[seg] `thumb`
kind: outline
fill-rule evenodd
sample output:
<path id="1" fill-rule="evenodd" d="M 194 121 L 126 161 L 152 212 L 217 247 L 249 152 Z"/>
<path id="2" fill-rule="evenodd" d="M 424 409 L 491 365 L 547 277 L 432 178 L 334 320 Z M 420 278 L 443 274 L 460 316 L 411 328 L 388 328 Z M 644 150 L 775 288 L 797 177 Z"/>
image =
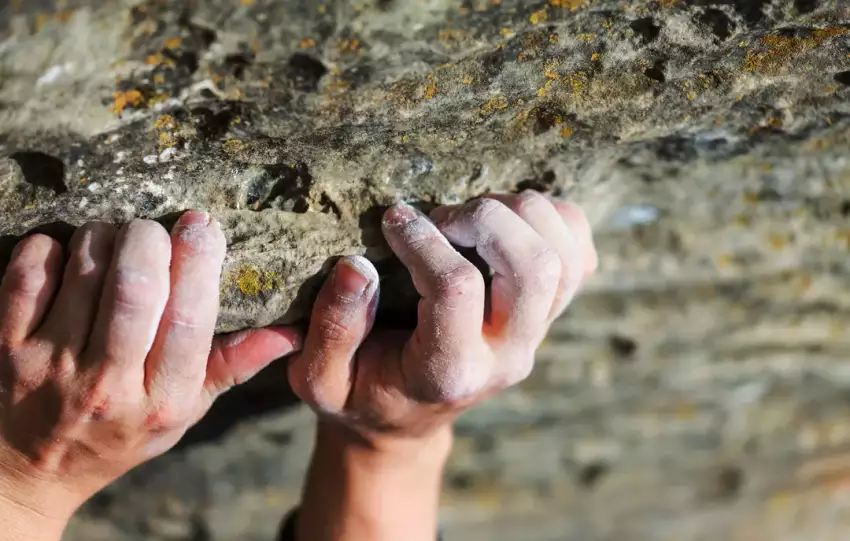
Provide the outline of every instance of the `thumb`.
<path id="1" fill-rule="evenodd" d="M 269 327 L 262 329 L 248 330 L 215 338 L 208 359 L 206 377 L 204 388 L 211 401 L 224 392 L 235 386 L 243 383 L 250 379 L 273 361 L 300 350 L 302 342 L 302 333 L 299 329 L 290 327 Z"/>

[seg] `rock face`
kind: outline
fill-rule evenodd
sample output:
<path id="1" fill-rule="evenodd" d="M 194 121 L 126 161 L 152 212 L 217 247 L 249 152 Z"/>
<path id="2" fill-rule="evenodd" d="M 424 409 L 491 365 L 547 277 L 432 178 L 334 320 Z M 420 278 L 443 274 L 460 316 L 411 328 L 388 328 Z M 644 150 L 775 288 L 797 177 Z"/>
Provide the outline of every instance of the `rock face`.
<path id="1" fill-rule="evenodd" d="M 376 228 L 382 207 L 401 199 L 425 208 L 494 191 L 534 188 L 584 204 L 594 223 L 603 267 L 569 315 L 558 323 L 530 381 L 467 416 L 458 426 L 459 444 L 450 470 L 445 519 L 450 539 L 760 539 L 845 538 L 850 526 L 837 477 L 846 463 L 841 452 L 849 442 L 847 354 L 850 177 L 850 8 L 842 0 L 549 0 L 369 0 L 361 2 L 301 0 L 65 1 L 59 6 L 32 0 L 0 5 L 0 182 L 0 253 L 24 232 L 41 227 L 61 236 L 94 217 L 120 223 L 138 215 L 168 221 L 191 206 L 209 210 L 224 224 L 229 246 L 219 331 L 303 318 L 321 274 L 336 256 L 362 252 L 379 264 L 394 312 L 412 303 L 408 282 L 388 255 Z M 268 416 L 239 422 L 223 441 L 215 430 L 237 419 L 225 406 L 210 418 L 216 444 L 193 444 L 138 471 L 87 507 L 71 533 L 71 539 L 267 539 L 285 507 L 294 503 L 310 441 L 310 419 L 303 411 L 268 413 L 280 404 L 275 377 L 244 396 Z"/>

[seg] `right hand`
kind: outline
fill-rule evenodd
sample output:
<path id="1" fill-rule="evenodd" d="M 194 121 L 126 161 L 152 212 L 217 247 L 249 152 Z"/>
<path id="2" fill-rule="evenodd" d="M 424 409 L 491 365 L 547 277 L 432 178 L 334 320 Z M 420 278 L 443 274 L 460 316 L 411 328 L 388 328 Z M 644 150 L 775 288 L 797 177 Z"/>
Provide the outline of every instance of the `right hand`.
<path id="1" fill-rule="evenodd" d="M 585 277 L 595 270 L 597 262 L 590 226 L 580 209 L 573 204 L 551 200 L 530 190 L 519 195 L 490 196 L 458 206 L 437 208 L 430 219 L 404 204 L 393 206 L 385 215 L 382 229 L 391 248 L 409 270 L 420 296 L 417 328 L 413 332 L 371 331 L 378 297 L 378 276 L 372 264 L 361 257 L 342 259 L 318 296 L 302 354 L 291 359 L 288 378 L 296 393 L 322 416 L 322 430 L 337 432 L 333 439 L 378 450 L 391 449 L 398 443 L 450 438 L 450 424 L 460 413 L 489 396 L 524 379 L 532 370 L 535 352 L 553 320 L 564 311 Z M 475 266 L 459 254 L 451 244 L 474 248 L 496 273 L 488 299 L 483 276 Z"/>

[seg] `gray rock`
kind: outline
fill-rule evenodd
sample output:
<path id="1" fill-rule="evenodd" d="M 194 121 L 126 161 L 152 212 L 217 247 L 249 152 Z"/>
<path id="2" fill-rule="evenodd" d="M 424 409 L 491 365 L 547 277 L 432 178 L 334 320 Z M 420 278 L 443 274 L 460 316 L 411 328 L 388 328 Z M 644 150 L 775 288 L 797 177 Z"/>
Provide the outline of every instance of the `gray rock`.
<path id="1" fill-rule="evenodd" d="M 47 2 L 27 2 L 0 19 L 0 156 L 18 158 L 0 168 L 0 248 L 37 226 L 65 236 L 71 227 L 95 218 L 121 223 L 135 216 L 172 221 L 175 213 L 194 206 L 210 210 L 224 225 L 230 243 L 219 331 L 304 318 L 316 286 L 335 256 L 363 252 L 380 266 L 391 314 L 412 304 L 409 282 L 384 247 L 377 229 L 381 207 L 403 199 L 424 209 L 494 191 L 533 188 L 577 201 L 587 209 L 596 232 L 602 267 L 565 319 L 558 322 L 533 374 L 524 385 L 474 411 L 458 424 L 459 443 L 449 470 L 445 521 L 452 539 L 750 539 L 845 538 L 850 527 L 839 487 L 850 430 L 847 420 L 848 262 L 850 199 L 850 7 L 838 0 L 743 0 L 711 3 L 693 0 L 410 1 L 318 2 L 304 0 L 95 2 L 67 1 L 73 12 L 47 15 Z M 93 504 L 73 527 L 71 539 L 149 538 L 139 526 L 154 513 L 154 492 L 174 493 L 205 528 L 198 539 L 267 539 L 284 510 L 294 504 L 310 442 L 311 419 L 299 410 L 238 423 L 232 436 L 160 459 L 114 487 L 104 515 Z"/>

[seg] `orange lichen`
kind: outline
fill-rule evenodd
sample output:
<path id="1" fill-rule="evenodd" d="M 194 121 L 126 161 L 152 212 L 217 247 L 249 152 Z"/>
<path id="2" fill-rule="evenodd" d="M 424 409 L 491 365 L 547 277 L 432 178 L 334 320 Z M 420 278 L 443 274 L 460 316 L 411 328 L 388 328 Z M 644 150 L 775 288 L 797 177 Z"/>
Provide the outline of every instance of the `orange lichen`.
<path id="1" fill-rule="evenodd" d="M 165 42 L 165 47 L 170 49 L 174 49 L 180 47 L 182 43 L 182 39 L 180 37 L 177 37 L 169 39 Z"/>
<path id="2" fill-rule="evenodd" d="M 757 71 L 769 74 L 778 74 L 790 60 L 799 55 L 820 46 L 832 38 L 847 34 L 849 29 L 837 27 L 813 30 L 811 35 L 807 37 L 798 37 L 775 35 L 769 35 L 761 38 L 760 43 L 765 49 L 760 51 L 749 50 L 744 60 L 744 71 Z"/>
<path id="3" fill-rule="evenodd" d="M 157 119 L 155 126 L 158 130 L 166 130 L 175 129 L 178 124 L 176 120 L 173 116 L 168 114 L 164 114 Z"/>
<path id="4" fill-rule="evenodd" d="M 550 5 L 557 8 L 567 8 L 571 10 L 571 11 L 575 11 L 585 6 L 584 0 L 550 0 Z"/>
<path id="5" fill-rule="evenodd" d="M 146 104 L 145 98 L 141 91 L 137 90 L 130 90 L 128 91 L 116 91 L 114 94 L 114 103 L 111 109 L 116 114 L 120 115 L 128 108 L 143 108 Z"/>
<path id="6" fill-rule="evenodd" d="M 426 86 L 424 94 L 424 99 L 428 100 L 432 99 L 438 94 L 439 90 L 436 84 L 432 81 Z"/>
<path id="7" fill-rule="evenodd" d="M 302 48 L 312 48 L 316 46 L 316 43 L 314 39 L 310 38 L 304 38 L 298 45 Z"/>
<path id="8" fill-rule="evenodd" d="M 561 127 L 560 135 L 561 133 L 561 137 L 565 139 L 570 137 L 573 135 L 574 131 L 571 127 L 566 126 L 562 128 Z"/>

